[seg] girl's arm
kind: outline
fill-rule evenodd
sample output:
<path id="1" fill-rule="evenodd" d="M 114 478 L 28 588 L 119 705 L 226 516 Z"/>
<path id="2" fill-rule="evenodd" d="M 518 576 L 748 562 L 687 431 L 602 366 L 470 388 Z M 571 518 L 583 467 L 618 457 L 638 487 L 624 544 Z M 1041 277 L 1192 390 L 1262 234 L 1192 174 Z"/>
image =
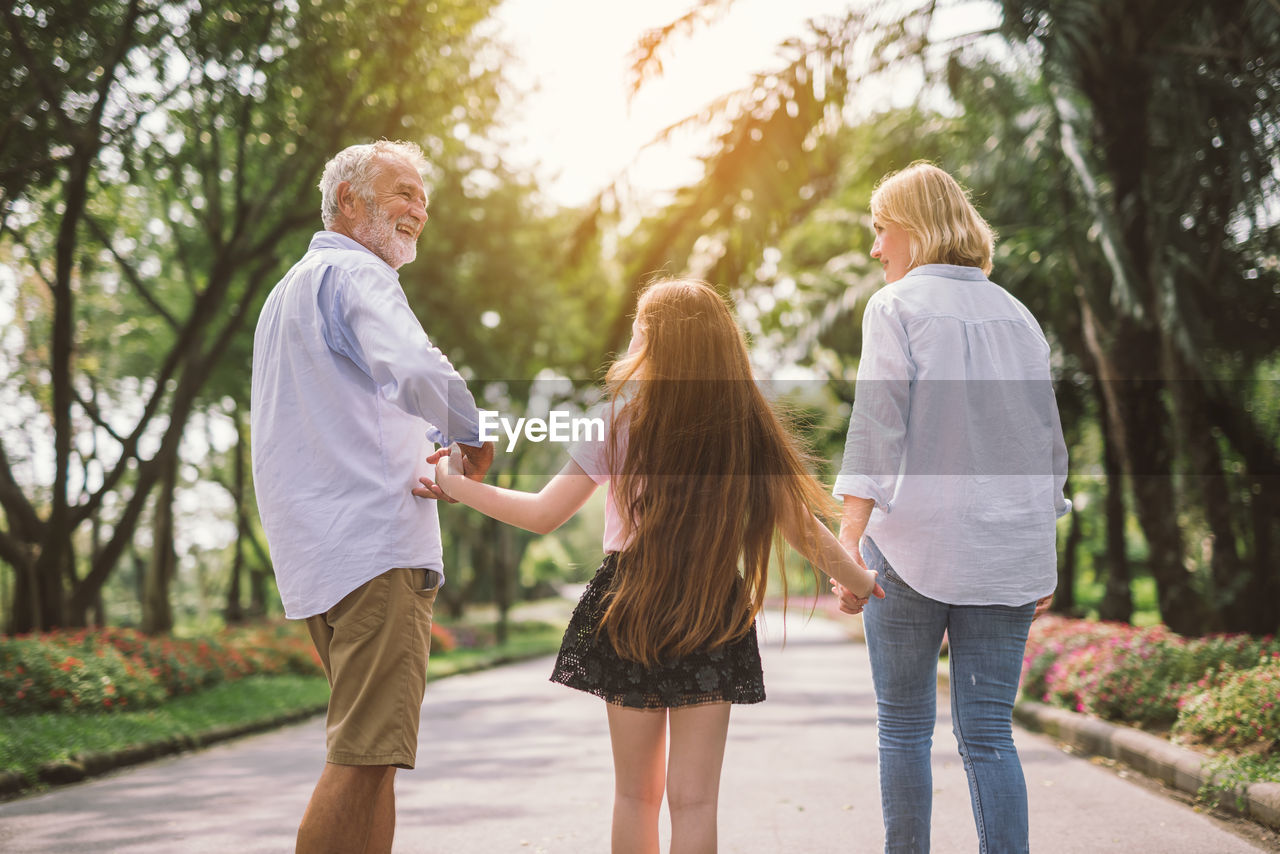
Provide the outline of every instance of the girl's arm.
<path id="1" fill-rule="evenodd" d="M 810 512 L 806 510 L 799 523 L 785 515 L 779 526 L 783 536 L 802 556 L 860 599 L 868 599 L 872 596 L 884 598 L 884 591 L 877 582 L 875 573 L 867 569 L 860 556 L 856 558 L 845 549 L 835 535 Z"/>
<path id="2" fill-rule="evenodd" d="M 537 494 L 503 488 L 470 479 L 452 467 L 449 455 L 442 455 L 436 463 L 436 483 L 448 498 L 461 502 L 499 521 L 539 534 L 552 532 L 574 515 L 586 503 L 597 487 L 596 482 L 572 459 Z M 412 491 L 418 497 L 432 497 L 430 478 L 419 478 L 424 485 Z"/>

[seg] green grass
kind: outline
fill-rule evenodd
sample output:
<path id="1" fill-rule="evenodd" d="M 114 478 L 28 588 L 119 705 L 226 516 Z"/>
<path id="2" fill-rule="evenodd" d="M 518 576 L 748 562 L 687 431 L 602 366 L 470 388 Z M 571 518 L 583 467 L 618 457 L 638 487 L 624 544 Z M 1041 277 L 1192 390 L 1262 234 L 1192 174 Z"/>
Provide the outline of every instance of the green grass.
<path id="1" fill-rule="evenodd" d="M 428 670 L 429 681 L 504 663 L 553 653 L 558 650 L 564 633 L 564 626 L 538 621 L 512 623 L 506 643 L 468 649 L 460 648 L 444 653 L 433 649 Z"/>
<path id="2" fill-rule="evenodd" d="M 1243 806 L 1242 790 L 1252 783 L 1261 782 L 1280 782 L 1280 755 L 1254 754 L 1222 754 L 1211 760 L 1206 769 L 1211 772 L 1209 782 L 1202 786 L 1198 794 L 1199 799 L 1217 807 L 1225 797 L 1235 797 L 1237 809 Z"/>
<path id="3" fill-rule="evenodd" d="M 113 752 L 134 746 L 186 736 L 194 737 L 220 728 L 272 720 L 286 714 L 324 706 L 330 690 L 324 677 L 284 675 L 248 677 L 234 682 L 223 683 L 197 693 L 172 699 L 153 709 L 93 715 L 45 714 L 9 717 L 0 722 L 0 768 L 34 779 L 39 767 L 47 763 L 69 760 L 80 754 Z"/>
<path id="4" fill-rule="evenodd" d="M 142 745 L 184 738 L 195 739 L 220 729 L 273 721 L 302 712 L 323 709 L 330 692 L 324 676 L 282 675 L 249 677 L 169 700 L 158 707 L 146 710 L 103 714 L 40 714 L 0 718 L 0 771 L 13 771 L 34 782 L 41 766 L 91 754 L 111 753 Z M 429 667 L 429 681 L 521 659 L 553 653 L 558 649 L 564 628 L 560 625 L 538 621 L 512 622 L 508 642 L 471 649 L 433 650 Z M 494 627 L 482 624 L 475 627 L 487 636 Z"/>

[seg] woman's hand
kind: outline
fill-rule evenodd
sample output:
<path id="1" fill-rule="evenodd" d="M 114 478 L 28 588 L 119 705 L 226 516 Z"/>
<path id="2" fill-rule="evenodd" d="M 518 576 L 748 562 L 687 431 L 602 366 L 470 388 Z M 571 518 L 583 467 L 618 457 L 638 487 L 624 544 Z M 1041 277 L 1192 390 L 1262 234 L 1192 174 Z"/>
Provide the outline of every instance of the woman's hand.
<path id="1" fill-rule="evenodd" d="M 878 582 L 873 581 L 873 587 L 866 597 L 860 597 L 833 578 L 830 580 L 832 593 L 839 601 L 840 610 L 847 614 L 855 615 L 860 613 L 872 597 L 885 599 L 885 592 Z M 876 574 L 867 570 L 874 580 Z"/>
<path id="2" fill-rule="evenodd" d="M 1036 607 L 1033 617 L 1033 621 L 1048 613 L 1052 605 L 1054 597 L 1053 593 L 1036 601 Z"/>

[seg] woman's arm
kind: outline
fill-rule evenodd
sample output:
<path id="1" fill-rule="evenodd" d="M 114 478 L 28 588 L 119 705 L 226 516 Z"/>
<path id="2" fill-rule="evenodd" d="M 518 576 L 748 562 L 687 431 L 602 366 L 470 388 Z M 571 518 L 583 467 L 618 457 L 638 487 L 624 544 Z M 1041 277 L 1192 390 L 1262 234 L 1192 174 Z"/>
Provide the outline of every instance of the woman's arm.
<path id="1" fill-rule="evenodd" d="M 838 540 L 844 548 L 856 561 L 859 565 L 865 567 L 860 551 L 860 542 L 875 504 L 872 499 L 845 495 L 843 499 L 843 510 Z M 853 614 L 860 613 L 869 597 L 860 596 L 838 581 L 832 579 L 832 591 L 840 603 L 840 609 L 846 613 Z M 882 589 L 877 595 L 883 599 Z"/>
<path id="2" fill-rule="evenodd" d="M 807 509 L 799 521 L 785 517 L 780 524 L 780 529 L 785 539 L 804 557 L 839 584 L 861 599 L 868 599 L 872 596 L 884 598 L 884 592 L 876 580 L 876 574 L 867 569 L 859 556 L 855 558 L 842 546 L 840 541 Z"/>
<path id="3" fill-rule="evenodd" d="M 450 498 L 467 505 L 499 521 L 540 534 L 552 532 L 574 515 L 586 503 L 598 485 L 573 459 L 536 494 L 499 487 L 470 479 L 452 467 L 449 454 L 443 454 L 436 462 L 436 484 Z M 423 486 L 413 490 L 414 496 L 432 498 L 432 480 L 420 477 Z"/>

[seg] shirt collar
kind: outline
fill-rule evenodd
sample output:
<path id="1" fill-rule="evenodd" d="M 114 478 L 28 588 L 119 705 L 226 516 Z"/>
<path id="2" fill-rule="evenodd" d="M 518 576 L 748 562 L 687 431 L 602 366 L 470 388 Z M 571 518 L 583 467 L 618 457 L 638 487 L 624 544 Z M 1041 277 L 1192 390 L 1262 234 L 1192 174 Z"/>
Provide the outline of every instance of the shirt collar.
<path id="1" fill-rule="evenodd" d="M 977 267 L 935 263 L 922 265 L 909 270 L 903 277 L 904 279 L 912 276 L 923 275 L 973 281 L 984 281 L 988 278 L 981 269 Z"/>
<path id="2" fill-rule="evenodd" d="M 336 249 L 355 250 L 363 252 L 375 259 L 398 277 L 398 272 L 372 251 L 357 241 L 336 231 L 323 230 L 315 233 L 309 243 L 308 251 L 312 251 L 324 249 Z"/>

